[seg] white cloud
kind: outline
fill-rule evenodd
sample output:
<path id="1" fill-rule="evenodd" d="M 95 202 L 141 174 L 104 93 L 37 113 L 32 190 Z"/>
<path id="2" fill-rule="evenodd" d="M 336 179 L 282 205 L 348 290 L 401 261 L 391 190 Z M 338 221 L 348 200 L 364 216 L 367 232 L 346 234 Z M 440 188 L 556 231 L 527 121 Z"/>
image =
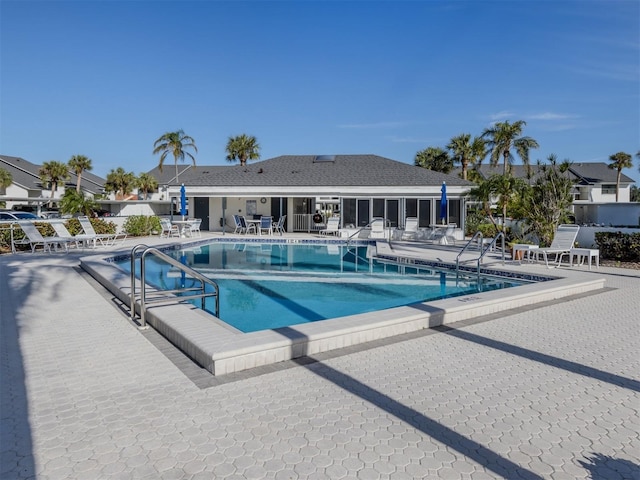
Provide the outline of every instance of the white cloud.
<path id="1" fill-rule="evenodd" d="M 532 114 L 524 117 L 529 120 L 550 120 L 548 121 L 571 119 L 580 117 L 578 115 L 570 114 L 566 114 L 550 112 L 545 112 L 537 114 Z"/>
<path id="2" fill-rule="evenodd" d="M 493 122 L 495 122 L 507 119 L 515 116 L 516 115 L 512 112 L 508 111 L 502 111 L 497 113 L 489 115 L 489 119 Z"/>

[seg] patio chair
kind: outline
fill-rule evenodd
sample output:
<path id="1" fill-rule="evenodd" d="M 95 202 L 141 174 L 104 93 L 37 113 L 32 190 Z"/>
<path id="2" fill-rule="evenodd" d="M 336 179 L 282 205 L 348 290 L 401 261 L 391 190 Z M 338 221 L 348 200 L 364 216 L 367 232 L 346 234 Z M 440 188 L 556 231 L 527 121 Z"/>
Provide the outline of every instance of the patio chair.
<path id="1" fill-rule="evenodd" d="M 60 247 L 63 246 L 68 253 L 69 244 L 73 242 L 71 239 L 56 236 L 48 237 L 43 237 L 35 225 L 30 221 L 26 220 L 22 220 L 17 222 L 26 236 L 23 240 L 14 240 L 14 245 L 22 244 L 23 245 L 29 245 L 34 254 L 38 246 L 42 247 L 43 252 L 51 251 L 52 245 L 56 250 Z"/>
<path id="2" fill-rule="evenodd" d="M 234 234 L 241 234 L 245 233 L 245 229 L 243 226 L 239 215 L 235 214 L 234 213 L 233 218 L 235 226 Z"/>
<path id="3" fill-rule="evenodd" d="M 127 233 L 105 234 L 98 234 L 96 233 L 90 220 L 87 216 L 79 216 L 78 219 L 83 230 L 86 235 L 91 235 L 96 237 L 96 241 L 98 241 L 104 246 L 113 246 L 117 240 L 121 240 L 123 243 L 127 237 Z"/>
<path id="4" fill-rule="evenodd" d="M 270 235 L 274 234 L 273 233 L 273 217 L 271 216 L 261 216 L 260 220 L 259 229 L 259 234 L 262 235 L 263 231 Z"/>
<path id="5" fill-rule="evenodd" d="M 286 217 L 286 215 L 284 215 L 280 217 L 278 221 L 273 223 L 273 232 L 278 233 L 282 236 L 285 232 L 284 228 L 284 224 Z"/>
<path id="6" fill-rule="evenodd" d="M 58 237 L 69 239 L 71 243 L 75 243 L 77 249 L 79 248 L 81 243 L 83 246 L 87 245 L 87 246 L 91 243 L 94 247 L 96 246 L 97 236 L 90 235 L 84 234 L 72 235 L 68 230 L 62 221 L 53 221 L 49 223 L 54 229 Z"/>
<path id="7" fill-rule="evenodd" d="M 374 239 L 386 239 L 385 222 L 383 218 L 373 218 L 370 224 L 371 231 L 370 232 L 369 238 Z"/>
<path id="8" fill-rule="evenodd" d="M 200 226 L 203 219 L 191 219 L 189 223 L 185 225 L 184 230 L 185 235 L 189 237 L 196 237 L 201 238 Z"/>
<path id="9" fill-rule="evenodd" d="M 164 237 L 168 238 L 173 236 L 178 237 L 180 236 L 180 232 L 178 226 L 171 223 L 172 222 L 168 219 L 161 218 L 160 220 L 162 231 L 161 229 L 160 237 Z"/>
<path id="10" fill-rule="evenodd" d="M 405 240 L 415 240 L 417 236 L 418 228 L 418 221 L 417 217 L 407 217 L 405 220 L 405 228 L 400 239 Z"/>
<path id="11" fill-rule="evenodd" d="M 558 226 L 551 244 L 549 247 L 539 248 L 531 250 L 531 254 L 535 256 L 536 262 L 541 254 L 544 258 L 547 268 L 549 268 L 548 257 L 551 254 L 555 255 L 555 259 L 560 267 L 563 255 L 570 255 L 570 251 L 573 247 L 580 228 L 578 225 L 568 224 L 563 224 Z"/>
<path id="12" fill-rule="evenodd" d="M 339 228 L 340 221 L 340 217 L 331 217 L 327 220 L 327 224 L 325 229 L 319 231 L 320 234 L 327 235 L 331 234 L 332 235 L 337 235 L 340 233 Z"/>
<path id="13" fill-rule="evenodd" d="M 256 227 L 255 223 L 251 222 L 247 222 L 246 217 L 242 216 L 239 216 L 241 225 L 243 229 L 245 234 L 247 234 L 251 231 L 256 234 Z"/>

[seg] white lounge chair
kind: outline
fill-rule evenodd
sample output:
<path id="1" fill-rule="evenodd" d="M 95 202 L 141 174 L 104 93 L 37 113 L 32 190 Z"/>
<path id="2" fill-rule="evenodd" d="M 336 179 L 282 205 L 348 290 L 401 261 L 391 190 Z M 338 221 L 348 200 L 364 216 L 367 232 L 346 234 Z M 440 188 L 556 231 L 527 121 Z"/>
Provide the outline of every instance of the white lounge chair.
<path id="1" fill-rule="evenodd" d="M 105 234 L 98 234 L 96 233 L 90 220 L 87 216 L 79 216 L 78 219 L 83 230 L 85 235 L 91 235 L 97 237 L 96 240 L 100 242 L 105 246 L 113 246 L 117 240 L 121 240 L 123 243 L 127 237 L 127 233 Z"/>
<path id="2" fill-rule="evenodd" d="M 557 260 L 559 267 L 564 255 L 570 255 L 570 251 L 574 246 L 580 228 L 578 225 L 568 224 L 564 224 L 558 226 L 551 244 L 549 247 L 539 248 L 531 251 L 537 261 L 541 254 L 544 258 L 546 266 L 549 267 L 548 256 L 551 254 L 555 255 L 555 260 Z"/>
<path id="3" fill-rule="evenodd" d="M 385 222 L 383 218 L 373 218 L 370 224 L 371 231 L 369 237 L 369 238 L 374 239 L 384 239 L 388 237 L 386 237 Z"/>
<path id="4" fill-rule="evenodd" d="M 68 253 L 69 245 L 73 240 L 56 236 L 48 237 L 43 237 L 35 225 L 30 221 L 27 220 L 17 221 L 27 238 L 20 240 L 14 240 L 14 245 L 20 244 L 25 245 L 29 245 L 34 254 L 38 246 L 42 247 L 43 252 L 51 251 L 52 245 L 56 250 L 60 247 L 64 247 L 65 251 Z"/>
<path id="5" fill-rule="evenodd" d="M 62 221 L 51 221 L 50 224 L 54 229 L 58 237 L 70 239 L 70 243 L 75 243 L 77 249 L 81 245 L 86 246 L 92 244 L 95 248 L 97 240 L 97 236 L 84 234 L 72 235 L 68 230 Z"/>
<path id="6" fill-rule="evenodd" d="M 401 240 L 415 240 L 417 236 L 418 228 L 418 221 L 417 217 L 407 217 L 405 220 L 405 226 L 402 235 Z"/>
<path id="7" fill-rule="evenodd" d="M 319 231 L 320 234 L 327 235 L 331 234 L 332 235 L 337 235 L 341 232 L 339 232 L 340 221 L 340 217 L 331 217 L 327 220 L 327 224 L 325 229 Z"/>

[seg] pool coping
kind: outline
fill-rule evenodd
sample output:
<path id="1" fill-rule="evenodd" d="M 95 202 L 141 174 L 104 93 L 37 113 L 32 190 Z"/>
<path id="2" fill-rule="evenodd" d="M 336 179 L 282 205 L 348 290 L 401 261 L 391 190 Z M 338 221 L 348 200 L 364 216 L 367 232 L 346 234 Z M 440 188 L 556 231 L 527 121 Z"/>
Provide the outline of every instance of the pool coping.
<path id="1" fill-rule="evenodd" d="M 342 317 L 270 330 L 242 333 L 213 316 L 185 303 L 149 307 L 147 311 L 147 323 L 199 365 L 215 375 L 222 375 L 351 346 L 415 331 L 435 327 L 596 290 L 604 288 L 605 279 L 579 271 L 572 271 L 570 275 L 564 275 L 562 270 L 554 270 L 552 274 L 528 273 L 520 270 L 524 276 L 552 278 L 544 282 L 528 284 L 514 288 L 488 291 L 468 296 L 450 298 L 373 312 Z M 125 305 L 129 305 L 130 275 L 113 264 L 114 260 L 130 255 L 129 250 L 107 252 L 80 258 L 80 266 L 99 282 Z M 427 260 L 413 257 L 411 252 L 404 252 L 400 249 L 391 253 L 388 248 L 379 248 L 377 252 L 387 260 L 413 265 L 441 265 L 451 267 L 452 262 Z M 294 243 L 345 244 L 345 239 L 328 240 L 269 239 L 270 242 Z M 187 248 L 212 241 L 208 239 L 190 243 L 171 243 L 154 247 L 162 249 Z M 507 276 L 515 276 L 519 272 L 506 267 L 496 268 L 486 266 L 481 269 L 486 273 L 499 272 Z M 235 239 L 222 239 L 217 241 L 229 242 Z M 260 243 L 266 239 L 252 240 Z"/>

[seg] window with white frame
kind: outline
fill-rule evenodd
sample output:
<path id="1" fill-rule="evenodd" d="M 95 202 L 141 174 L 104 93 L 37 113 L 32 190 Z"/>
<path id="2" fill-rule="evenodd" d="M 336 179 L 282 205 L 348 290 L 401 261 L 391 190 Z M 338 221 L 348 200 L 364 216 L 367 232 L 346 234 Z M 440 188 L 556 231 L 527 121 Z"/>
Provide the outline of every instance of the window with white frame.
<path id="1" fill-rule="evenodd" d="M 616 185 L 614 184 L 602 184 L 601 189 L 601 193 L 604 195 L 615 195 L 616 193 Z"/>

